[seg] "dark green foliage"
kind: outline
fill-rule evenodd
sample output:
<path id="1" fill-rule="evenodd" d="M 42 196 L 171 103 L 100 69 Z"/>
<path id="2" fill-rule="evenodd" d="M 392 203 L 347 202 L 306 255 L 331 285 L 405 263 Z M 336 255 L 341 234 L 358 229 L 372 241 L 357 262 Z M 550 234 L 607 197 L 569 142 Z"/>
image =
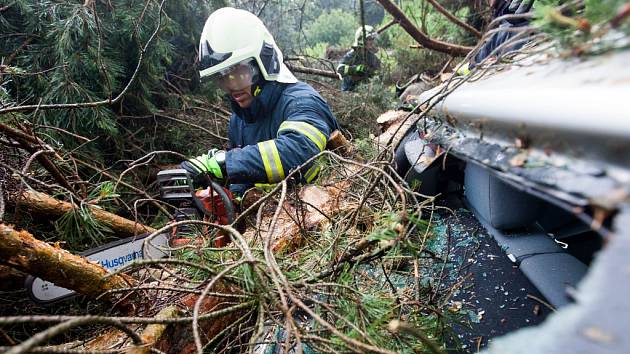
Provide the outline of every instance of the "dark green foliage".
<path id="1" fill-rule="evenodd" d="M 39 110 L 0 115 L 0 121 L 12 125 L 31 126 L 34 132 L 60 154 L 64 160 L 54 159 L 62 174 L 71 180 L 77 170 L 80 179 L 88 182 L 76 189 L 98 190 L 98 183 L 109 178 L 79 164 L 72 163 L 71 157 L 85 161 L 114 175 L 127 168 L 128 163 L 154 150 L 171 150 L 194 154 L 207 149 L 213 143 L 203 131 L 172 120 L 157 118 L 153 114 L 161 114 L 215 129 L 212 121 L 216 116 L 187 108 L 205 104 L 189 103 L 200 89 L 196 65 L 198 39 L 207 16 L 217 7 L 227 5 L 223 0 L 200 1 L 120 0 L 99 1 L 19 0 L 0 4 L 0 106 L 73 103 L 106 102 L 95 108 Z M 49 231 L 51 238 L 64 240 L 71 249 L 83 249 L 105 241 L 112 235 L 92 218 L 88 209 L 82 207 L 59 220 Z M 156 172 L 146 167 L 126 174 L 123 180 L 151 193 L 148 186 Z M 116 192 L 121 195 L 111 210 L 126 217 L 133 217 L 132 203 L 127 204 L 124 199 L 137 196 L 120 184 Z M 139 221 L 150 223 L 149 216 L 156 214 L 141 204 Z M 128 86 L 123 98 L 114 104 L 106 103 L 118 96 Z M 55 128 L 59 128 L 92 140 L 88 142 Z M 33 176 L 48 181 L 44 171 Z M 32 171 L 41 166 L 34 162 Z M 151 162 L 165 163 L 154 158 Z"/>
<path id="2" fill-rule="evenodd" d="M 101 222 L 93 217 L 91 210 L 92 207 L 101 208 L 100 206 L 93 206 L 92 204 L 107 202 L 113 198 L 118 196 L 113 193 L 113 183 L 109 182 L 104 182 L 96 187 L 89 195 L 87 199 L 91 200 L 90 205 L 81 202 L 77 208 L 65 214 L 55 222 L 55 229 L 60 235 L 64 235 L 64 240 L 68 248 L 74 250 L 84 250 L 88 248 L 97 246 L 109 241 L 113 238 L 112 230 Z"/>
<path id="3" fill-rule="evenodd" d="M 157 30 L 157 34 L 148 47 L 133 83 L 119 104 L 86 109 L 44 111 L 30 118 L 37 123 L 59 127 L 92 137 L 100 134 L 115 135 L 119 132 L 117 114 L 145 114 L 173 103 L 166 99 L 164 80 L 170 79 L 173 85 L 186 91 L 195 87 L 194 66 L 198 36 L 211 7 L 207 1 L 167 1 L 161 10 L 159 1 L 137 1 L 125 0 L 73 2 L 44 0 L 36 1 L 19 0 L 0 14 L 0 32 L 6 34 L 0 44 L 0 56 L 4 58 L 4 64 L 19 69 L 30 75 L 12 76 L 6 87 L 16 102 L 31 104 L 80 103 L 113 99 L 125 88 L 137 67 L 142 49 Z M 173 79 L 173 74 L 186 80 Z"/>
<path id="4" fill-rule="evenodd" d="M 583 5 L 575 4 L 566 7 L 563 11 L 563 15 L 578 18 L 580 17 L 585 18 L 593 25 L 605 23 L 611 20 L 617 13 L 622 6 L 628 2 L 625 0 L 585 0 Z M 550 12 L 557 9 L 564 2 L 556 0 L 538 0 L 536 3 L 537 16 L 539 25 L 545 29 L 557 28 L 562 27 L 566 28 L 567 24 L 560 23 L 549 17 Z"/>

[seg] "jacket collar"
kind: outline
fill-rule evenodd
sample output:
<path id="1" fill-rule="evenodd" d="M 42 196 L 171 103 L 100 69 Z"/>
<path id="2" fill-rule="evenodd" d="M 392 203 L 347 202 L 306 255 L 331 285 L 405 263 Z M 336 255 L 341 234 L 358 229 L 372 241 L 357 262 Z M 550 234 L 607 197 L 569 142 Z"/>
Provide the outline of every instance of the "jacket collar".
<path id="1" fill-rule="evenodd" d="M 253 98 L 252 104 L 248 108 L 242 109 L 237 103 L 230 99 L 232 110 L 237 116 L 248 123 L 252 123 L 263 118 L 270 116 L 283 91 L 286 87 L 286 84 L 275 82 L 269 82 L 263 81 L 263 85 L 261 87 L 261 92 Z"/>

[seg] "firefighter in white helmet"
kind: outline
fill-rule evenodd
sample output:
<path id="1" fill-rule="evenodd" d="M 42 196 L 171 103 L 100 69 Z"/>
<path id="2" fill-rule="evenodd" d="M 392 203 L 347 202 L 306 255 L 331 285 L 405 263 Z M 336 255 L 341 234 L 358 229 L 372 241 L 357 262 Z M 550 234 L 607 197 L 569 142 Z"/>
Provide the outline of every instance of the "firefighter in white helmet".
<path id="1" fill-rule="evenodd" d="M 355 39 L 351 50 L 347 52 L 341 60 L 337 68 L 337 72 L 341 76 L 342 82 L 341 87 L 342 91 L 351 91 L 355 88 L 357 84 L 373 76 L 380 68 L 380 61 L 376 55 L 377 49 L 374 43 L 378 35 L 372 26 L 367 26 L 357 28 L 355 35 Z M 365 35 L 365 43 L 363 41 Z"/>
<path id="2" fill-rule="evenodd" d="M 227 151 L 212 149 L 207 153 L 183 162 L 181 166 L 195 178 L 203 173 L 208 173 L 216 180 L 226 181 L 237 196 L 255 184 L 272 184 L 283 180 L 287 174 L 323 150 L 331 133 L 339 127 L 325 100 L 310 85 L 298 81 L 283 62 L 283 56 L 273 37 L 260 19 L 248 11 L 226 7 L 213 12 L 206 21 L 200 40 L 199 53 L 200 76 L 202 80 L 212 80 L 229 97 L 233 111 L 228 128 L 229 147 Z M 300 170 L 297 181 L 309 183 L 318 176 L 319 165 L 311 163 Z"/>

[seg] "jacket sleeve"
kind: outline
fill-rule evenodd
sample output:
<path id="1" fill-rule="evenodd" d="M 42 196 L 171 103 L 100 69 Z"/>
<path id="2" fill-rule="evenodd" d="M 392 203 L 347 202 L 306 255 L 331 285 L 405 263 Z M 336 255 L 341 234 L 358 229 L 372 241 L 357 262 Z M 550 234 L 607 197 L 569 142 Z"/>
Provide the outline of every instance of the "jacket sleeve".
<path id="1" fill-rule="evenodd" d="M 350 75 L 354 73 L 355 66 L 353 64 L 352 66 L 354 59 L 354 50 L 350 50 L 343 56 L 338 66 L 337 67 L 337 71 L 340 75 L 345 76 Z"/>
<path id="2" fill-rule="evenodd" d="M 276 183 L 282 180 L 294 169 L 303 164 L 309 159 L 325 149 L 329 136 L 336 127 L 336 123 L 322 98 L 313 95 L 293 99 L 284 112 L 286 118 L 279 127 L 276 138 L 228 151 L 226 157 L 226 168 L 230 183 L 242 184 L 247 183 Z"/>

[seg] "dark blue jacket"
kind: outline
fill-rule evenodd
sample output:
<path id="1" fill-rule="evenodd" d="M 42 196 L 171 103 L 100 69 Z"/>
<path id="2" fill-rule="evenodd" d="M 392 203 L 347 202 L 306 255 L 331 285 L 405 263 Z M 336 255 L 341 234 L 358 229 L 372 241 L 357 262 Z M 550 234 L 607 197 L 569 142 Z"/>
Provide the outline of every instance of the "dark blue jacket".
<path id="1" fill-rule="evenodd" d="M 504 30 L 495 32 L 492 36 L 479 50 L 471 62 L 470 69 L 472 69 L 502 45 L 518 34 L 516 30 L 509 30 L 518 27 L 522 27 L 529 24 L 529 18 L 515 18 L 513 19 L 505 19 L 500 22 L 498 27 Z M 535 0 L 498 0 L 495 4 L 495 12 L 493 18 L 494 19 L 507 15 L 521 15 L 530 11 Z M 497 51 L 494 55 L 499 56 L 508 52 L 518 50 L 529 41 L 529 35 Z"/>
<path id="2" fill-rule="evenodd" d="M 323 150 L 331 133 L 339 127 L 325 100 L 309 85 L 301 82 L 290 84 L 266 82 L 259 95 L 255 97 L 250 107 L 243 109 L 233 102 L 232 106 L 233 112 L 229 125 L 228 132 L 230 147 L 226 155 L 226 168 L 232 191 L 241 194 L 255 183 L 277 183 L 293 170 Z M 302 181 L 310 182 L 317 172 L 311 164 L 300 171 Z"/>

